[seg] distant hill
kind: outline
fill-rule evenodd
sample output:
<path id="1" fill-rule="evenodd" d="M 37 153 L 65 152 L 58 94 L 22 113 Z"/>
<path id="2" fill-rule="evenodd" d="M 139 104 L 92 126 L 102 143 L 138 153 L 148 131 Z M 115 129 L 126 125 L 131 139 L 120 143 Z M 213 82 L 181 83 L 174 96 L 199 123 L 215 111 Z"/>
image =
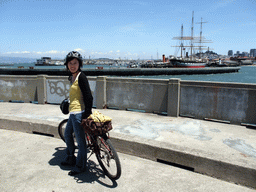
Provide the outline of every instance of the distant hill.
<path id="1" fill-rule="evenodd" d="M 37 59 L 33 58 L 29 58 L 17 57 L 6 57 L 0 56 L 0 63 L 6 63 L 10 64 L 17 63 L 32 63 L 36 62 Z"/>

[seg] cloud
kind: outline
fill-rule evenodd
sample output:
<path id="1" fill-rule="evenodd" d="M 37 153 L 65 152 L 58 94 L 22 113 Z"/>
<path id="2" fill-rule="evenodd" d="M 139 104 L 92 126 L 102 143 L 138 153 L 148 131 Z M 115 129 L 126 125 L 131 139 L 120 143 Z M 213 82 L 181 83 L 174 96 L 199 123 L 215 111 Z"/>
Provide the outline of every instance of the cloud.
<path id="1" fill-rule="evenodd" d="M 18 52 L 20 51 L 16 51 L 14 52 L 7 52 L 4 54 L 29 54 L 32 53 L 28 51 L 24 51 Z"/>
<path id="2" fill-rule="evenodd" d="M 25 54 L 29 54 L 31 52 L 27 51 L 23 51 L 20 53 Z"/>
<path id="3" fill-rule="evenodd" d="M 55 50 L 50 50 L 52 51 L 47 51 L 43 52 L 39 51 L 31 51 L 33 52 L 29 51 L 18 51 L 10 52 L 6 52 L 6 54 L 40 54 L 38 55 L 45 54 L 58 54 L 63 53 L 63 52 Z"/>
<path id="4" fill-rule="evenodd" d="M 79 48 L 75 49 L 74 50 L 74 51 L 81 52 L 85 52 L 83 49 Z"/>
<path id="5" fill-rule="evenodd" d="M 52 51 L 47 51 L 44 53 L 51 54 L 59 54 L 60 52 L 56 50 L 50 50 Z"/>
<path id="6" fill-rule="evenodd" d="M 91 50 L 91 51 L 86 50 L 88 51 L 78 48 L 73 50 L 78 51 L 83 54 L 84 57 L 99 58 L 105 57 L 108 58 L 127 57 L 128 57 L 131 59 L 136 59 L 141 55 L 146 55 L 145 51 L 139 54 L 133 51 L 123 51 L 119 50 L 113 51 L 114 50 L 106 51 L 108 50 L 102 51 L 98 50 L 98 51 Z M 17 51 L 2 53 L 2 55 L 9 55 L 23 57 L 41 57 L 48 56 L 53 58 L 56 57 L 65 57 L 65 55 L 69 52 L 67 51 L 50 50 L 48 51 Z"/>

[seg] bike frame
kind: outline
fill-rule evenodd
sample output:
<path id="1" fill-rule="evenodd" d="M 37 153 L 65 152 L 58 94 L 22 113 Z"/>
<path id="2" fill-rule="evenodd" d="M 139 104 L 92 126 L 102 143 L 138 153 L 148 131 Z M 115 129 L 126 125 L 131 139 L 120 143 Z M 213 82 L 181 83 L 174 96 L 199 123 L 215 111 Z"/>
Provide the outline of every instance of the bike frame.
<path id="1" fill-rule="evenodd" d="M 97 138 L 99 138 L 100 139 L 102 143 L 109 152 L 111 152 L 111 151 L 108 146 L 107 146 L 103 140 L 103 139 L 101 136 L 100 138 L 97 136 L 93 136 L 86 132 L 85 131 L 86 137 L 86 138 L 88 142 L 87 148 L 88 148 L 92 151 L 89 157 L 88 156 L 88 160 L 92 154 L 95 153 L 99 153 L 99 149 L 100 150 L 98 145 L 97 142 Z M 106 137 L 110 138 L 109 137 L 109 136 L 106 135 Z"/>

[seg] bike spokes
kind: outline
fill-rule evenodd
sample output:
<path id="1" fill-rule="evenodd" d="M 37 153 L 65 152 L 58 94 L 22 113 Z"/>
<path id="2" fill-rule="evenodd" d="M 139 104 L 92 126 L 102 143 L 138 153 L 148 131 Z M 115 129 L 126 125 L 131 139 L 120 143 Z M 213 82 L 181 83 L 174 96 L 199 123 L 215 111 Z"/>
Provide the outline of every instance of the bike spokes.
<path id="1" fill-rule="evenodd" d="M 121 174 L 121 167 L 119 159 L 116 152 L 113 147 L 109 139 L 105 139 L 101 137 L 98 137 L 97 142 L 97 143 L 99 147 L 98 153 L 96 155 L 99 162 L 106 175 L 110 178 L 115 180 L 119 178 Z"/>

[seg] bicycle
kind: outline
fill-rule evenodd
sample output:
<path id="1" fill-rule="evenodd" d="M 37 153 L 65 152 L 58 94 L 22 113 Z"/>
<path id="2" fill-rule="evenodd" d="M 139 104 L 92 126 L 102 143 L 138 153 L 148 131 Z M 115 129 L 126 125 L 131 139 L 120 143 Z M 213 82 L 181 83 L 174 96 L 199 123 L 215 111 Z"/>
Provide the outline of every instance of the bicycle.
<path id="1" fill-rule="evenodd" d="M 91 153 L 88 158 L 89 159 L 94 152 L 95 154 L 97 159 L 105 174 L 112 180 L 116 180 L 120 178 L 121 174 L 121 166 L 119 158 L 107 134 L 97 135 L 99 136 L 94 136 L 86 132 L 85 133 L 86 137 L 87 147 Z M 65 132 L 66 124 L 68 120 L 69 119 L 63 119 L 65 120 L 61 121 L 58 127 L 58 132 L 62 140 L 65 142 L 64 134 Z M 75 135 L 73 133 L 74 138 L 75 142 Z"/>

